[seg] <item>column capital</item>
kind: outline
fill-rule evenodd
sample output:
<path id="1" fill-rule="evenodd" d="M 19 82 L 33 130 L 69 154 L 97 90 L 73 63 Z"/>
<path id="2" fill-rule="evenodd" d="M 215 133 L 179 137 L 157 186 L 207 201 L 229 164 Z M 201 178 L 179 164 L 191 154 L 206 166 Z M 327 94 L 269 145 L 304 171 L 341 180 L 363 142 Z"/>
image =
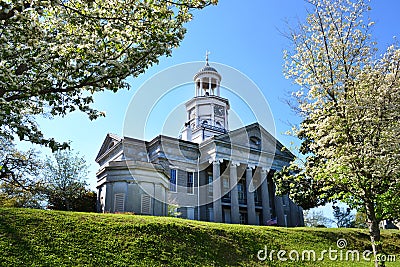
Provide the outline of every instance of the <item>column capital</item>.
<path id="1" fill-rule="evenodd" d="M 256 168 L 256 165 L 248 164 L 247 163 L 246 169 L 252 169 L 252 170 Z"/>
<path id="2" fill-rule="evenodd" d="M 208 160 L 209 164 L 219 164 L 219 161 L 214 159 L 210 159 Z"/>
<path id="3" fill-rule="evenodd" d="M 237 167 L 238 166 L 240 165 L 240 162 L 236 161 L 230 161 L 230 165 L 233 166 Z"/>
<path id="4" fill-rule="evenodd" d="M 208 160 L 209 164 L 212 164 L 210 163 L 214 164 L 218 164 L 223 163 L 224 159 L 220 158 L 214 159 L 216 158 L 212 158 Z"/>

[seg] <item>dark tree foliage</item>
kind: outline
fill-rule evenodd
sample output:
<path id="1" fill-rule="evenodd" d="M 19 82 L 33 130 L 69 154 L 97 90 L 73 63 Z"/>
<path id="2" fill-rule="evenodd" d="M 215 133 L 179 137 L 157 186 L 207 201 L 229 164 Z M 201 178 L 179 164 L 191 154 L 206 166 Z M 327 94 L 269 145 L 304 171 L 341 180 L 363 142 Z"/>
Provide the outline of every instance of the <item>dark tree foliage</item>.
<path id="1" fill-rule="evenodd" d="M 347 208 L 337 206 L 335 201 L 332 207 L 333 209 L 333 213 L 334 221 L 335 223 L 338 228 L 351 228 L 355 226 L 354 221 L 354 215 L 351 214 L 351 210 L 348 206 Z"/>
<path id="2" fill-rule="evenodd" d="M 95 192 L 87 189 L 84 184 L 78 184 L 71 185 L 74 189 L 75 193 L 70 196 L 61 195 L 54 191 L 48 191 L 48 204 L 47 208 L 55 210 L 73 211 L 86 212 L 95 212 L 96 210 L 97 196 Z"/>

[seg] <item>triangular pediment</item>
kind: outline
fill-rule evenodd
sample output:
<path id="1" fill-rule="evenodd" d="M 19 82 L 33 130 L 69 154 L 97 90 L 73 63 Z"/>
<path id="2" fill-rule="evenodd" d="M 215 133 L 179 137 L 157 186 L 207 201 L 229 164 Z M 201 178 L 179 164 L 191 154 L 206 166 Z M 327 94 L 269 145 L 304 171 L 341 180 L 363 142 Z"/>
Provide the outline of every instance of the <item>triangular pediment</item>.
<path id="1" fill-rule="evenodd" d="M 239 146 L 248 147 L 255 150 L 268 153 L 273 153 L 277 155 L 289 158 L 293 158 L 295 156 L 287 149 L 283 149 L 283 145 L 263 127 L 258 123 L 254 123 L 249 125 L 233 130 L 228 133 L 216 136 L 214 138 L 215 141 L 225 142 L 230 144 Z"/>
<path id="2" fill-rule="evenodd" d="M 122 138 L 114 134 L 110 133 L 108 133 L 104 140 L 102 145 L 96 157 L 95 161 L 98 162 L 98 161 L 101 157 L 103 155 L 106 153 L 119 143 L 122 139 Z"/>

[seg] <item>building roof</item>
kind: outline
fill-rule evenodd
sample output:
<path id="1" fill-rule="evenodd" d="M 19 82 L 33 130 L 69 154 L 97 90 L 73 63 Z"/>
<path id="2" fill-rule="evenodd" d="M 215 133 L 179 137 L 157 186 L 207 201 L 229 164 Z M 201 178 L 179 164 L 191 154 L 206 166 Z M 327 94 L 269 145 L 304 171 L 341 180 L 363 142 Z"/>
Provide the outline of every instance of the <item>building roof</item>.
<path id="1" fill-rule="evenodd" d="M 126 144 L 142 144 L 135 148 L 144 151 L 137 151 L 133 154 L 127 150 L 124 154 L 127 160 L 137 160 L 152 161 L 157 158 L 176 159 L 182 156 L 182 160 L 191 161 L 195 162 L 198 156 L 202 154 L 201 158 L 207 161 L 211 157 L 220 157 L 229 158 L 237 154 L 241 157 L 243 151 L 247 153 L 248 157 L 255 158 L 247 162 L 256 162 L 258 160 L 266 165 L 268 159 L 263 157 L 272 158 L 279 165 L 286 165 L 289 161 L 293 160 L 294 156 L 288 149 L 283 149 L 284 146 L 273 136 L 258 123 L 254 123 L 223 134 L 217 135 L 204 141 L 200 144 L 172 137 L 160 135 L 149 141 L 147 141 L 126 137 L 122 138 L 115 135 L 108 134 L 96 159 L 97 162 L 112 150 L 123 150 L 123 147 L 116 145 L 123 139 Z M 175 148 L 179 153 L 175 153 L 171 148 Z M 143 152 L 143 155 L 138 155 Z M 206 153 L 202 152 L 209 151 Z"/>
<path id="2" fill-rule="evenodd" d="M 201 69 L 200 68 L 199 72 L 204 72 L 209 71 L 218 73 L 218 71 L 214 68 L 209 65 L 208 62 L 207 62 L 205 66 Z"/>

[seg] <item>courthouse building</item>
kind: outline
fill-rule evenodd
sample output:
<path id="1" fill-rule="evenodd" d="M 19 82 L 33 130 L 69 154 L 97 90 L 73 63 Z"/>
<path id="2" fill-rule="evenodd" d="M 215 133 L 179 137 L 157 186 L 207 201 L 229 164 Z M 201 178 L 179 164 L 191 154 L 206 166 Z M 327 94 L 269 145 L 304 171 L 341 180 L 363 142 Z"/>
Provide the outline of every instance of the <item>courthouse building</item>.
<path id="1" fill-rule="evenodd" d="M 229 100 L 220 96 L 221 74 L 214 68 L 210 66 L 207 59 L 205 66 L 194 76 L 195 96 L 186 102 L 187 118 L 181 136 L 177 138 L 160 135 L 149 141 L 141 140 L 129 137 L 120 137 L 113 134 L 107 135 L 96 158 L 100 168 L 97 174 L 98 212 L 131 212 L 138 214 L 165 216 L 175 207 L 180 217 L 197 220 L 230 223 L 236 223 L 257 225 L 304 226 L 302 207 L 298 206 L 286 196 L 277 196 L 272 178 L 274 172 L 289 164 L 294 156 L 287 150 L 282 150 L 282 145 L 257 122 L 234 130 L 229 130 L 228 117 L 230 107 Z"/>

